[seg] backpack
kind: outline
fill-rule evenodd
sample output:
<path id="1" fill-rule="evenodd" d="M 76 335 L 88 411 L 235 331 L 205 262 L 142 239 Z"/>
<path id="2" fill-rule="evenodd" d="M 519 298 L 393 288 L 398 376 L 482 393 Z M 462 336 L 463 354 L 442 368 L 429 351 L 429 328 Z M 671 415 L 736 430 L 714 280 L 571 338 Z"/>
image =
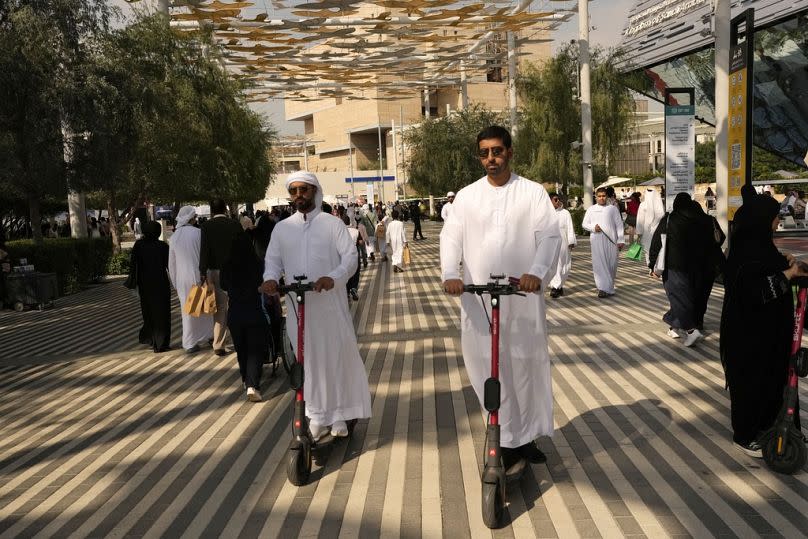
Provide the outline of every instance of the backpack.
<path id="1" fill-rule="evenodd" d="M 386 235 L 386 228 L 384 222 L 380 220 L 377 224 L 376 227 L 375 232 L 375 236 L 378 238 L 384 238 Z"/>

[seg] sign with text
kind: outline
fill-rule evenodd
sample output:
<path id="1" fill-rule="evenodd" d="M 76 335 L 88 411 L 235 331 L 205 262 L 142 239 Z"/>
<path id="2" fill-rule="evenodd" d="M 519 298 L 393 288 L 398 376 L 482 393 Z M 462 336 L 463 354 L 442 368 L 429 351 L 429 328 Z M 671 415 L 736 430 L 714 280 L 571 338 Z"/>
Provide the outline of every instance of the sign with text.
<path id="1" fill-rule="evenodd" d="M 728 184 L 727 188 L 728 202 L 727 217 L 729 221 L 734 220 L 734 214 L 742 204 L 741 188 L 746 182 L 746 162 L 748 158 L 747 137 L 748 106 L 747 97 L 747 75 L 746 42 L 732 47 L 730 54 L 729 89 L 729 106 L 728 110 L 729 118 L 728 143 Z"/>
<path id="2" fill-rule="evenodd" d="M 666 195 L 666 211 L 672 211 L 674 198 L 679 193 L 683 192 L 687 193 L 692 197 L 695 191 L 695 105 L 666 105 L 665 112 Z"/>
<path id="3" fill-rule="evenodd" d="M 374 201 L 374 185 L 371 181 L 366 184 L 367 188 L 367 199 L 368 203 L 372 205 Z"/>

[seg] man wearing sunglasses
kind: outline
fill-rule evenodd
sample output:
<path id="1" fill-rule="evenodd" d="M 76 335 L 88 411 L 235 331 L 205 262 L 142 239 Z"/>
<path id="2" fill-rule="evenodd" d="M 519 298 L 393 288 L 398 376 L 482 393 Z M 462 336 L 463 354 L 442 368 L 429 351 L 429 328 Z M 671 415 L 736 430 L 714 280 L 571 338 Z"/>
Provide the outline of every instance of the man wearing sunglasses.
<path id="1" fill-rule="evenodd" d="M 371 403 L 367 377 L 359 351 L 345 291 L 347 282 L 359 266 L 356 246 L 342 220 L 321 210 L 324 195 L 316 176 L 310 172 L 298 171 L 287 177 L 286 186 L 296 212 L 275 226 L 266 254 L 264 276 L 260 291 L 269 295 L 277 293 L 279 279 L 284 274 L 288 283 L 295 275 L 306 275 L 309 281 L 314 283 L 314 290 L 306 295 L 305 369 L 304 388 L 306 396 L 306 414 L 309 419 L 312 436 L 317 440 L 329 431 L 336 437 L 348 436 L 347 421 L 370 417 Z M 297 343 L 296 300 L 292 293 L 286 296 L 287 330 L 291 342 Z"/>
<path id="2" fill-rule="evenodd" d="M 486 284 L 493 273 L 518 278 L 519 286 L 527 297 L 505 296 L 501 298 L 500 382 L 501 386 L 500 424 L 503 465 L 508 469 L 523 459 L 533 463 L 543 462 L 546 458 L 536 445 L 535 439 L 553 432 L 552 394 L 549 353 L 547 344 L 544 287 L 554 269 L 561 240 L 555 211 L 542 185 L 512 173 L 509 166 L 513 153 L 510 133 L 500 126 L 490 126 L 477 135 L 477 155 L 487 175 L 460 190 L 455 197 L 450 218 L 444 225 L 440 237 L 441 264 L 444 289 L 448 294 L 461 296 L 461 340 L 464 360 L 472 384 L 479 399 L 483 404 L 485 380 L 490 376 L 491 356 L 489 308 L 478 296 L 463 293 L 464 284 Z M 459 272 L 462 261 L 463 275 Z"/>

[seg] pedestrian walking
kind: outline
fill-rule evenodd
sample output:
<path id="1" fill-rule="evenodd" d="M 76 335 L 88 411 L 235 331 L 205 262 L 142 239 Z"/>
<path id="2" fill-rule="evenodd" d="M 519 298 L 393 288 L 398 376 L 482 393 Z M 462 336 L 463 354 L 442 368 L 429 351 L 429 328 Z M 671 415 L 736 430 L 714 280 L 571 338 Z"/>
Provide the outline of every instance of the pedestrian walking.
<path id="1" fill-rule="evenodd" d="M 367 249 L 368 258 L 371 262 L 375 261 L 376 233 L 376 226 L 377 222 L 375 213 L 368 204 L 364 204 L 361 220 L 367 234 L 366 251 Z"/>
<path id="2" fill-rule="evenodd" d="M 306 397 L 306 411 L 312 436 L 316 441 L 330 429 L 332 436 L 348 436 L 347 420 L 371 417 L 371 403 L 367 376 L 359 351 L 344 286 L 358 265 L 356 248 L 343 222 L 320 211 L 323 194 L 315 174 L 299 170 L 287 177 L 286 184 L 297 211 L 289 218 L 277 224 L 267 251 L 262 291 L 267 294 L 277 293 L 280 276 L 305 275 L 314 285 L 314 292 L 308 293 L 305 306 L 306 322 L 305 342 L 304 389 Z M 287 316 L 287 331 L 291 342 L 297 342 L 297 324 L 295 316 Z M 297 313 L 297 299 L 291 294 L 286 297 L 287 313 Z"/>
<path id="3" fill-rule="evenodd" d="M 628 243 L 633 245 L 635 236 L 637 223 L 637 217 L 639 209 L 641 196 L 639 192 L 635 192 L 630 195 L 626 204 L 626 219 L 625 217 L 626 232 L 628 235 Z"/>
<path id="4" fill-rule="evenodd" d="M 161 232 L 161 225 L 153 220 L 142 224 L 143 237 L 135 242 L 131 253 L 130 264 L 130 272 L 134 275 L 139 297 L 143 324 L 139 334 L 139 342 L 152 347 L 155 354 L 170 350 L 171 326 L 171 287 L 168 274 L 169 245 L 159 239 Z"/>
<path id="5" fill-rule="evenodd" d="M 201 231 L 195 227 L 196 221 L 196 214 L 193 206 L 183 206 L 177 214 L 176 223 L 176 229 L 169 242 L 169 253 L 168 268 L 171 281 L 177 293 L 180 306 L 184 305 L 187 298 L 193 286 L 202 284 L 198 273 L 201 242 Z M 182 311 L 182 345 L 186 352 L 190 354 L 199 350 L 201 345 L 211 340 L 213 336 L 213 315 L 203 314 L 195 317 Z"/>
<path id="6" fill-rule="evenodd" d="M 637 220 L 635 231 L 641 237 L 641 241 L 645 255 L 645 263 L 649 264 L 649 255 L 653 236 L 661 220 L 665 215 L 665 208 L 661 197 L 657 191 L 652 188 L 648 188 L 638 209 Z"/>
<path id="7" fill-rule="evenodd" d="M 553 269 L 561 240 L 555 212 L 546 191 L 540 184 L 511 173 L 510 164 L 513 154 L 510 134 L 503 127 L 493 126 L 483 130 L 477 137 L 479 159 L 488 174 L 458 192 L 449 220 L 444 224 L 440 237 L 441 266 L 444 290 L 451 295 L 462 295 L 464 284 L 480 284 L 488 282 L 492 273 L 519 277 L 519 286 L 527 297 L 507 296 L 502 298 L 500 320 L 501 341 L 500 362 L 501 403 L 499 413 L 503 465 L 507 469 L 522 459 L 535 463 L 544 462 L 546 458 L 536 445 L 535 439 L 553 434 L 553 398 L 546 330 L 546 317 L 543 288 Z M 472 384 L 482 406 L 484 400 L 484 385 L 490 374 L 491 358 L 489 314 L 485 305 L 475 296 L 465 293 L 461 297 L 461 338 L 463 357 Z M 462 279 L 460 273 L 461 260 L 464 268 Z"/>
<path id="8" fill-rule="evenodd" d="M 559 245 L 557 265 L 556 269 L 550 282 L 550 297 L 554 299 L 564 295 L 564 286 L 571 270 L 571 250 L 576 246 L 576 239 L 573 221 L 570 212 L 564 208 L 564 204 L 560 195 L 554 193 L 550 195 L 550 199 L 553 205 L 558 222 L 561 241 Z"/>
<path id="9" fill-rule="evenodd" d="M 346 289 L 349 300 L 358 301 L 358 288 L 360 277 L 360 265 L 357 261 L 357 266 L 354 273 L 348 280 L 346 284 Z M 341 219 L 348 229 L 349 234 L 357 249 L 357 254 L 359 257 L 359 245 L 361 241 L 360 232 L 355 226 L 351 226 L 350 218 L 345 213 L 341 218 Z"/>
<path id="10" fill-rule="evenodd" d="M 214 199 L 210 205 L 212 217 L 201 225 L 201 240 L 199 269 L 201 282 L 206 283 L 212 288 L 215 294 L 217 311 L 214 315 L 213 348 L 215 353 L 222 356 L 228 353 L 226 348 L 228 299 L 220 281 L 220 270 L 227 263 L 231 245 L 239 237 L 244 233 L 242 226 L 238 222 L 227 215 L 227 207 L 223 199 Z"/>
<path id="11" fill-rule="evenodd" d="M 451 191 L 446 193 L 447 201 L 443 205 L 441 209 L 441 218 L 444 223 L 446 223 L 451 215 L 453 207 L 452 205 L 455 199 L 455 193 Z"/>
<path id="12" fill-rule="evenodd" d="M 797 263 L 793 256 L 780 253 L 773 241 L 773 232 L 779 224 L 780 205 L 771 196 L 754 194 L 753 189 L 744 189 L 742 208 L 735 214 L 733 234 L 724 277 L 725 293 L 721 319 L 720 352 L 731 400 L 731 419 L 734 446 L 748 455 L 761 459 L 762 453 L 757 436 L 773 425 L 783 402 L 783 391 L 786 381 L 794 319 L 793 299 L 789 281 L 794 278 L 808 276 L 804 265 Z M 795 427 L 800 428 L 799 409 L 794 415 Z"/>
<path id="13" fill-rule="evenodd" d="M 599 188 L 596 192 L 596 204 L 587 209 L 582 224 L 583 228 L 591 232 L 590 240 L 593 271 L 599 298 L 607 298 L 615 295 L 615 283 L 618 261 L 618 252 L 624 247 L 624 231 L 623 222 L 616 205 L 608 203 L 606 188 Z"/>
<path id="14" fill-rule="evenodd" d="M 668 335 L 673 338 L 682 338 L 684 346 L 691 347 L 704 337 L 698 327 L 698 321 L 708 269 L 707 261 L 712 259 L 714 242 L 712 227 L 700 207 L 697 211 L 688 193 L 678 193 L 674 200 L 672 212 L 663 220 L 654 234 L 651 249 L 649 266 L 653 270 L 659 256 L 664 256 L 664 269 L 661 276 L 670 308 L 663 316 L 663 320 L 669 325 Z M 662 248 L 662 234 L 666 235 L 665 244 Z"/>
<path id="15" fill-rule="evenodd" d="M 386 214 L 386 210 L 382 205 L 377 209 L 376 216 L 375 234 L 376 242 L 376 247 L 378 252 L 381 257 L 381 262 L 388 262 L 387 249 L 387 228 L 391 220 L 389 216 Z"/>
<path id="16" fill-rule="evenodd" d="M 416 200 L 411 204 L 410 211 L 410 216 L 413 222 L 414 229 L 413 232 L 413 240 L 415 241 L 420 239 L 421 240 L 425 239 L 422 232 L 421 225 L 421 212 L 420 208 L 421 200 Z"/>
<path id="17" fill-rule="evenodd" d="M 386 241 L 390 246 L 392 253 L 392 259 L 393 271 L 398 273 L 403 272 L 403 257 L 404 249 L 407 245 L 405 229 L 399 210 L 393 210 L 391 211 L 392 218 L 387 227 L 386 234 Z"/>

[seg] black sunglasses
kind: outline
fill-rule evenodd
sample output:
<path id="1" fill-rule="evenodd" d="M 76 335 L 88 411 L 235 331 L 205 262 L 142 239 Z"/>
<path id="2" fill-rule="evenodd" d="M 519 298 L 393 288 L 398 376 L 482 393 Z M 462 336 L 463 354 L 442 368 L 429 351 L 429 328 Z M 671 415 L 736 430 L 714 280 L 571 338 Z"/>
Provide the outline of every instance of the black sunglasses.
<path id="1" fill-rule="evenodd" d="M 498 157 L 506 152 L 506 148 L 499 146 L 489 148 L 482 148 L 478 149 L 477 154 L 479 158 L 487 158 L 490 152 L 494 157 Z"/>
<path id="2" fill-rule="evenodd" d="M 312 186 L 305 185 L 301 185 L 303 186 L 291 187 L 288 189 L 289 195 L 304 194 L 308 193 L 311 187 Z"/>

